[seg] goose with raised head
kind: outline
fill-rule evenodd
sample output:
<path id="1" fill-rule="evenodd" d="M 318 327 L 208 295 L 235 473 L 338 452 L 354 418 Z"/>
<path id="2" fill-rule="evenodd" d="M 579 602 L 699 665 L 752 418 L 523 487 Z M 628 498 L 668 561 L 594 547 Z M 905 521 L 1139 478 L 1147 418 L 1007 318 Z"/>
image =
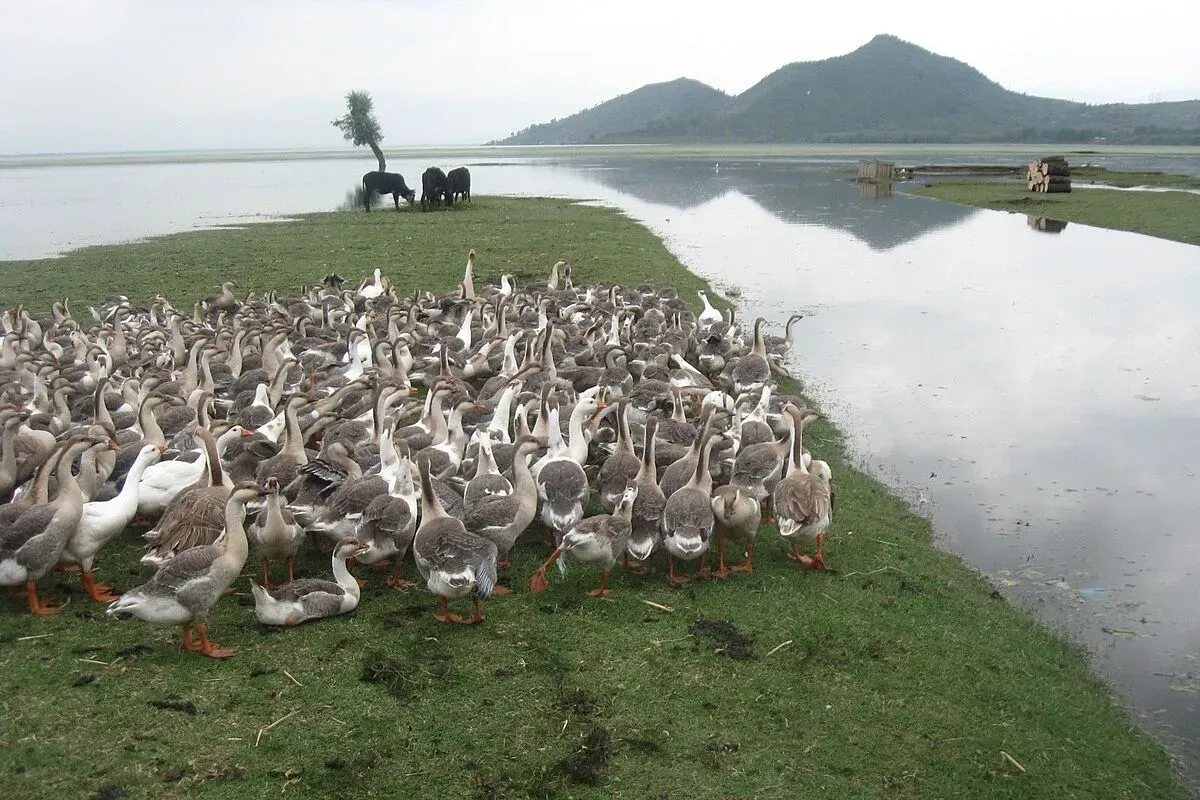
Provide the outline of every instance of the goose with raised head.
<path id="1" fill-rule="evenodd" d="M 707 429 L 689 482 L 668 497 L 662 516 L 663 543 L 668 555 L 668 582 L 673 586 L 678 586 L 691 579 L 675 575 L 675 560 L 699 560 L 696 576 L 705 576 L 707 572 L 705 559 L 715 523 L 711 506 L 712 478 L 708 469 L 710 454 L 717 438 Z"/>
<path id="2" fill-rule="evenodd" d="M 686 484 L 690 479 L 705 443 L 709 441 L 712 430 L 714 412 L 711 406 L 702 410 L 694 436 L 687 451 L 663 471 L 659 483 L 663 495 L 668 498 L 677 490 Z M 658 430 L 662 431 L 663 423 L 660 423 Z"/>
<path id="3" fill-rule="evenodd" d="M 723 317 L 720 311 L 712 306 L 705 290 L 698 290 L 697 293 L 703 304 L 704 308 L 697 318 L 697 325 L 701 330 L 705 330 L 714 325 L 723 321 Z"/>
<path id="4" fill-rule="evenodd" d="M 272 475 L 262 484 L 266 494 L 265 503 L 247 530 L 249 542 L 261 558 L 262 574 L 261 585 L 272 589 L 276 584 L 270 583 L 269 566 L 271 561 L 286 562 L 288 573 L 288 582 L 294 581 L 294 557 L 304 537 L 304 529 L 297 524 L 291 512 L 284 505 L 279 480 Z"/>
<path id="5" fill-rule="evenodd" d="M 82 586 L 92 600 L 99 602 L 110 602 L 118 598 L 111 594 L 111 586 L 95 583 L 92 569 L 96 556 L 103 547 L 127 527 L 136 514 L 139 507 L 140 479 L 146 468 L 158 461 L 163 450 L 161 446 L 148 444 L 143 446 L 127 475 L 121 490 L 116 497 L 105 501 L 91 501 L 84 504 L 79 522 L 69 539 L 60 559 L 61 564 L 78 564 L 81 570 Z"/>
<path id="6" fill-rule="evenodd" d="M 769 501 L 776 486 L 784 473 L 785 464 L 791 449 L 793 422 L 791 416 L 785 416 L 787 433 L 780 438 L 741 447 L 734 459 L 729 483 L 764 505 Z M 744 420 L 741 432 L 745 435 L 746 428 Z"/>
<path id="7" fill-rule="evenodd" d="M 198 434 L 194 434 L 198 440 L 199 447 L 196 458 L 189 461 L 182 458 L 152 463 L 144 469 L 139 482 L 137 516 L 145 521 L 158 518 L 178 494 L 193 485 L 209 468 L 207 450 Z M 251 432 L 235 424 L 216 438 L 216 452 L 219 459 L 224 457 L 235 442 L 252 436 Z"/>
<path id="8" fill-rule="evenodd" d="M 631 533 L 627 541 L 625 567 L 634 571 L 641 572 L 649 570 L 644 565 L 661 543 L 661 529 L 662 515 L 666 502 L 666 498 L 658 485 L 655 457 L 656 431 L 659 417 L 652 415 L 646 420 L 645 435 L 639 470 L 632 483 L 639 489 L 631 511 Z M 629 556 L 637 562 L 637 567 L 630 563 Z"/>
<path id="9" fill-rule="evenodd" d="M 741 357 L 733 367 L 730 374 L 735 394 L 759 390 L 771 379 L 771 367 L 767 357 L 767 352 L 763 332 L 765 318 L 757 317 L 754 326 L 753 345 L 751 351 Z"/>
<path id="10" fill-rule="evenodd" d="M 255 602 L 255 616 L 264 625 L 291 627 L 316 619 L 321 619 L 349 613 L 358 607 L 361 591 L 358 581 L 350 574 L 347 562 L 366 551 L 366 545 L 348 537 L 339 541 L 332 554 L 332 569 L 335 580 L 311 579 L 293 580 L 276 588 L 250 582 Z"/>
<path id="11" fill-rule="evenodd" d="M 490 597 L 497 580 L 497 547 L 492 541 L 467 531 L 461 521 L 447 515 L 433 487 L 427 460 L 418 456 L 421 490 L 422 518 L 413 542 L 414 559 L 429 591 L 437 596 L 441 611 L 433 619 L 447 623 L 473 624 L 484 621 L 480 599 Z M 473 592 L 474 614 L 466 618 L 450 612 L 447 599 L 462 597 Z"/>
<path id="12" fill-rule="evenodd" d="M 98 441 L 88 435 L 71 438 L 62 445 L 57 456 L 54 473 L 59 489 L 57 497 L 50 502 L 35 502 L 0 533 L 0 586 L 25 587 L 30 612 L 37 615 L 59 614 L 63 607 L 38 598 L 36 582 L 57 564 L 82 515 L 84 503 L 83 494 L 72 472 L 72 465 L 76 458 Z"/>
<path id="13" fill-rule="evenodd" d="M 555 546 L 559 545 L 562 533 L 571 528 L 582 519 L 590 497 L 590 484 L 582 466 L 587 461 L 588 445 L 583 432 L 583 421 L 599 409 L 600 405 L 594 397 L 583 397 L 576 404 L 571 414 L 569 426 L 569 442 L 564 442 L 558 420 L 559 411 L 556 404 L 551 405 L 548 427 L 548 453 L 535 465 L 534 474 L 542 504 L 542 521 L 555 537 Z"/>
<path id="14" fill-rule="evenodd" d="M 513 492 L 513 484 L 498 469 L 493 449 L 491 437 L 484 435 L 479 441 L 476 453 L 473 476 L 468 480 L 464 489 L 464 507 L 469 508 L 485 497 L 496 496 L 507 496 Z"/>
<path id="15" fill-rule="evenodd" d="M 249 550 L 244 522 L 247 504 L 263 495 L 263 489 L 255 483 L 242 483 L 233 489 L 224 504 L 224 533 L 217 542 L 187 549 L 165 562 L 148 582 L 125 593 L 108 607 L 107 614 L 123 619 L 133 617 L 149 622 L 182 626 L 182 649 L 217 659 L 232 657 L 234 650 L 217 647 L 207 638 L 206 615 L 240 573 L 245 564 Z M 199 639 L 198 643 L 192 639 L 193 626 Z"/>
<path id="16" fill-rule="evenodd" d="M 391 558 L 394 569 L 386 581 L 391 587 L 403 587 L 413 585 L 402 578 L 403 562 L 411 546 L 418 519 L 417 494 L 412 474 L 412 463 L 406 450 L 402 450 L 398 467 L 382 473 L 390 476 L 387 491 L 373 498 L 362 511 L 356 531 L 356 538 L 365 544 L 365 549 L 358 557 L 359 562 L 371 565 L 384 565 Z"/>
<path id="17" fill-rule="evenodd" d="M 714 578 L 722 579 L 735 572 L 753 573 L 753 545 L 762 517 L 759 501 L 735 485 L 725 485 L 715 488 L 711 502 L 715 525 L 714 532 L 719 558 L 718 569 L 712 573 Z M 728 542 L 740 543 L 744 550 L 744 562 L 729 568 L 726 563 L 725 549 Z"/>
<path id="18" fill-rule="evenodd" d="M 790 557 L 803 565 L 824 571 L 823 542 L 831 521 L 832 511 L 831 473 L 826 462 L 813 459 L 807 467 L 803 456 L 802 439 L 804 427 L 821 416 L 817 413 L 788 404 L 783 410 L 793 418 L 791 452 L 787 474 L 774 489 L 773 508 L 780 534 L 793 545 Z M 816 539 L 816 557 L 800 554 L 798 548 L 800 540 Z"/>
<path id="19" fill-rule="evenodd" d="M 495 544 L 502 566 L 508 563 L 508 555 L 520 534 L 526 530 L 537 514 L 538 490 L 528 465 L 529 459 L 542 447 L 542 442 L 531 435 L 523 435 L 515 442 L 512 467 L 512 492 L 506 495 L 486 494 L 476 496 L 469 503 L 465 497 L 462 521 L 468 531 L 491 541 Z"/>
<path id="20" fill-rule="evenodd" d="M 635 483 L 625 489 L 612 513 L 593 516 L 583 519 L 564 535 L 561 543 L 550 556 L 528 579 L 532 593 L 544 592 L 548 586 L 545 573 L 551 563 L 558 562 L 560 573 L 566 574 L 565 556 L 569 555 L 580 561 L 603 564 L 599 587 L 586 593 L 591 597 L 610 597 L 613 591 L 607 588 L 609 574 L 626 548 L 632 529 L 631 518 L 632 510 L 639 489 Z"/>
<path id="21" fill-rule="evenodd" d="M 308 457 L 304 447 L 304 437 L 298 419 L 299 409 L 309 404 L 308 398 L 298 393 L 288 400 L 284 410 L 286 437 L 283 447 L 278 454 L 261 462 L 256 471 L 256 480 L 264 485 L 268 478 L 274 477 L 281 486 L 290 485 L 295 479 L 300 468 L 308 462 Z"/>
<path id="22" fill-rule="evenodd" d="M 604 462 L 600 467 L 597 477 L 601 505 L 607 513 L 612 513 L 630 482 L 637 476 L 641 466 L 641 461 L 636 454 L 628 425 L 628 401 L 623 399 L 618 402 L 616 415 L 618 431 L 613 453 Z"/>

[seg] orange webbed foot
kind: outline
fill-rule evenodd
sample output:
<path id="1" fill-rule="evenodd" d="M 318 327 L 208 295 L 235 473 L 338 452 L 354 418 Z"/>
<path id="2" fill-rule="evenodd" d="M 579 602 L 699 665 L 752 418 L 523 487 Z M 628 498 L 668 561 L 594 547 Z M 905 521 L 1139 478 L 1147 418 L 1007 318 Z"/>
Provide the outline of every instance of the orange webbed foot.
<path id="1" fill-rule="evenodd" d="M 530 591 L 535 594 L 542 593 L 548 589 L 548 583 L 544 571 L 537 571 L 530 576 L 529 581 Z"/>
<path id="2" fill-rule="evenodd" d="M 434 614 L 434 620 L 442 623 L 461 624 L 463 623 L 463 618 L 459 615 L 451 613 Z"/>
<path id="3" fill-rule="evenodd" d="M 512 590 L 506 586 L 500 585 L 495 585 L 492 589 L 491 595 L 496 596 L 501 596 L 508 595 L 512 594 Z"/>
<path id="4" fill-rule="evenodd" d="M 221 648 L 209 642 L 207 648 L 202 647 L 198 650 L 201 654 L 212 659 L 221 660 L 227 659 L 235 655 L 236 650 L 231 648 Z"/>
<path id="5" fill-rule="evenodd" d="M 604 589 L 599 588 L 590 590 L 585 593 L 589 596 L 593 597 L 608 598 L 612 596 L 613 590 L 605 588 Z"/>
<path id="6" fill-rule="evenodd" d="M 415 582 L 394 576 L 389 576 L 386 581 L 387 585 L 393 588 L 400 589 L 410 589 L 415 588 L 417 584 Z M 365 581 L 359 585 L 364 585 Z"/>

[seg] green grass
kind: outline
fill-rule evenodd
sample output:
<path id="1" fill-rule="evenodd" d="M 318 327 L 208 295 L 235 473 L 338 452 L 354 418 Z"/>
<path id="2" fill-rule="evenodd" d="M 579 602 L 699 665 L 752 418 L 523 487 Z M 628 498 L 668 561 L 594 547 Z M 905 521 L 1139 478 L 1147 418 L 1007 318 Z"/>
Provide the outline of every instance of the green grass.
<path id="1" fill-rule="evenodd" d="M 1154 171 L 1132 172 L 1113 170 L 1102 167 L 1081 167 L 1071 166 L 1072 181 L 1076 183 L 1092 183 L 1125 188 L 1143 186 L 1175 188 L 1200 189 L 1200 178 Z"/>
<path id="2" fill-rule="evenodd" d="M 848 464 L 839 432 L 823 421 L 805 433 L 812 451 L 832 462 L 839 503 L 827 550 L 828 575 L 802 570 L 783 558 L 783 542 L 769 526 L 760 533 L 755 575 L 668 589 L 662 576 L 614 575 L 612 601 L 585 597 L 599 576 L 583 565 L 536 597 L 524 590 L 524 579 L 547 553 L 537 529 L 517 548 L 505 581 L 519 591 L 488 603 L 486 623 L 466 630 L 434 623 L 432 597 L 422 590 L 394 591 L 383 585 L 384 571 L 358 570 L 370 581 L 356 614 L 279 633 L 261 629 L 246 604 L 249 574 L 238 582 L 239 597 L 221 600 L 209 621 L 214 640 L 240 651 L 221 664 L 175 650 L 177 631 L 110 619 L 78 593 L 75 576 L 49 578 L 44 588 L 73 597 L 66 615 L 36 620 L 15 600 L 0 600 L 0 778 L 12 797 L 201 797 L 643 798 L 949 797 L 992 798 L 1184 798 L 1162 750 L 1133 723 L 1090 670 L 1084 652 L 1006 603 L 979 575 L 931 545 L 930 525 L 878 482 Z M 403 290 L 453 288 L 469 246 L 478 249 L 482 274 L 510 270 L 541 277 L 555 258 L 571 258 L 577 282 L 612 279 L 701 286 L 647 230 L 613 211 L 548 200 L 480 199 L 472 207 L 441 213 L 326 214 L 243 230 L 187 233 L 139 245 L 93 249 L 25 269 L 55 269 L 35 296 L 86 296 L 121 289 L 139 298 L 161 288 L 177 303 L 233 274 L 252 287 L 311 283 L 333 268 L 351 278 L 379 264 Z M 132 532 L 102 554 L 97 576 L 123 590 L 145 579 Z M 329 560 L 309 550 L 300 574 L 327 574 Z M 156 280 L 137 272 L 151 264 L 163 271 Z"/>
<path id="3" fill-rule="evenodd" d="M 1121 191 L 1116 189 L 1078 188 L 1067 194 L 1045 194 L 1028 192 L 1025 183 L 941 180 L 933 183 L 904 189 L 908 193 L 979 207 L 1019 212 L 1100 227 L 1129 231 L 1191 244 L 1200 244 L 1200 194 L 1178 191 Z"/>

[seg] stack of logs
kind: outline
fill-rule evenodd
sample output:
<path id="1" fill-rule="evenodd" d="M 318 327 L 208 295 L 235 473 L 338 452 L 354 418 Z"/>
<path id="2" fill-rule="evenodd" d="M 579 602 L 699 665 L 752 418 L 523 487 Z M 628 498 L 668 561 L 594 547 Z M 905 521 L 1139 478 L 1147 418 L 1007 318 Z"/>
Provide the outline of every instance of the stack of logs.
<path id="1" fill-rule="evenodd" d="M 1028 190 L 1032 192 L 1051 193 L 1067 193 L 1071 192 L 1070 168 L 1065 158 L 1061 156 L 1054 156 L 1030 162 L 1028 166 Z"/>

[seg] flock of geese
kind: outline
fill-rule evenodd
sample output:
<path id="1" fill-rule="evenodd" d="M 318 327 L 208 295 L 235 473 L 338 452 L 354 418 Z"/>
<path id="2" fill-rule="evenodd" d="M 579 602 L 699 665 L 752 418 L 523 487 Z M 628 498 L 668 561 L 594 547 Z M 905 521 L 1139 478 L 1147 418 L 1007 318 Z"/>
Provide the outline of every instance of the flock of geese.
<path id="1" fill-rule="evenodd" d="M 576 286 L 567 263 L 555 263 L 547 280 L 518 287 L 511 276 L 477 290 L 474 249 L 455 293 L 400 295 L 380 270 L 353 286 L 335 272 L 300 295 L 273 291 L 238 299 L 231 282 L 184 312 L 160 295 L 145 309 L 117 296 L 76 319 L 65 297 L 40 319 L 21 306 L 0 313 L 0 581 L 39 615 L 63 610 L 38 594 L 38 581 L 53 570 L 79 571 L 83 590 L 115 616 L 182 626 L 182 647 L 219 659 L 233 654 L 208 640 L 205 616 L 243 571 L 252 551 L 262 574 L 252 585 L 258 621 L 289 626 L 350 611 L 358 605 L 361 584 L 349 571 L 357 564 L 390 565 L 389 585 L 412 586 L 403 576 L 409 553 L 424 584 L 439 600 L 438 621 L 473 624 L 484 619 L 480 600 L 509 591 L 498 579 L 515 544 L 543 522 L 548 558 L 527 580 L 532 593 L 547 590 L 552 565 L 564 574 L 569 559 L 601 565 L 595 596 L 607 596 L 609 573 L 618 566 L 641 573 L 664 555 L 669 583 L 753 571 L 753 543 L 763 518 L 772 516 L 800 564 L 823 570 L 822 544 L 835 504 L 830 469 L 802 446 L 805 426 L 819 417 L 797 397 L 780 396 L 773 379 L 792 344 L 793 315 L 783 337 L 765 335 L 762 317 L 749 330 L 714 309 L 703 291 L 698 316 L 671 287 Z M 148 581 L 117 596 L 92 573 L 97 554 L 132 524 L 146 525 L 144 563 L 156 570 Z M 330 551 L 333 578 L 295 577 L 294 557 L 302 545 Z M 454 613 L 448 601 L 471 597 L 471 614 Z M 706 555 L 714 542 L 719 563 L 709 574 Z M 679 562 L 696 562 L 695 571 L 681 575 Z"/>

